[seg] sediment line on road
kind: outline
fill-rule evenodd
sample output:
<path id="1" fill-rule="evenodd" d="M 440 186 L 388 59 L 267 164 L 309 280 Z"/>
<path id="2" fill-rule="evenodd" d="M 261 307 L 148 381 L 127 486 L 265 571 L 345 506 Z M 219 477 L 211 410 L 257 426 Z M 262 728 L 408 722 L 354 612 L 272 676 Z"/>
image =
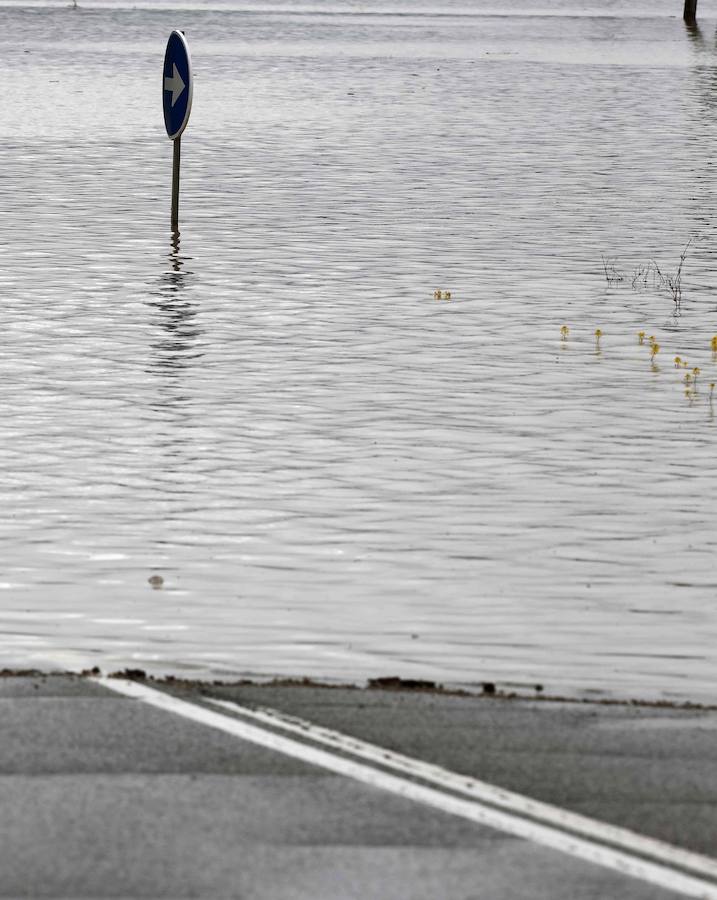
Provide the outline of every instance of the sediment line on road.
<path id="1" fill-rule="evenodd" d="M 325 729 L 321 739 L 307 735 L 305 724 L 299 720 L 279 726 L 279 713 L 268 723 L 271 713 L 265 710 L 253 710 L 225 701 L 212 701 L 223 709 L 222 713 L 201 703 L 193 703 L 137 681 L 100 677 L 97 681 L 112 691 L 233 736 L 404 798 L 538 844 L 678 893 L 703 900 L 717 900 L 714 860 L 559 809 L 504 790 L 374 746 Z M 277 733 L 277 728 L 307 737 L 312 743 Z M 348 741 L 355 749 L 341 749 L 335 744 L 339 739 Z M 619 842 L 606 837 L 619 831 Z M 579 824 L 579 829 L 565 825 L 568 821 Z M 356 761 L 356 757 L 371 761 L 374 765 Z M 387 768 L 400 771 L 401 775 L 390 773 Z M 377 752 L 384 760 L 372 759 Z M 456 790 L 460 781 L 464 788 Z"/>

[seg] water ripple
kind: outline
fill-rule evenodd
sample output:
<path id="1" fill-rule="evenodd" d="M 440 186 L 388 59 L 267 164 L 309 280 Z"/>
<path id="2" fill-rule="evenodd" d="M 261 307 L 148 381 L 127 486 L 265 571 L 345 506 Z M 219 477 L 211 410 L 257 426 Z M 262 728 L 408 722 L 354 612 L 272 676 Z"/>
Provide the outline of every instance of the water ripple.
<path id="1" fill-rule="evenodd" d="M 512 3 L 503 10 L 402 0 L 391 9 L 228 4 L 182 9 L 196 67 L 195 108 L 183 147 L 182 238 L 167 233 L 170 156 L 157 105 L 157 63 L 178 5 L 162 1 L 132 10 L 104 1 L 82 10 L 5 5 L 0 72 L 4 85 L 0 160 L 6 188 L 0 230 L 0 549 L 0 653 L 4 663 L 121 666 L 215 674 L 308 674 L 351 679 L 394 673 L 474 684 L 484 679 L 643 696 L 712 697 L 715 637 L 714 411 L 709 385 L 716 380 L 713 231 L 717 195 L 710 153 L 717 137 L 713 22 L 687 31 L 668 2 L 637 11 L 621 0 L 608 10 Z M 633 273 L 651 259 L 670 272 L 690 236 L 680 309 L 659 285 L 631 288 Z M 637 332 L 654 335 L 661 348 L 653 363 Z M 624 280 L 606 284 L 603 255 Z M 64 36 L 48 55 L 49 24 Z M 675 369 L 674 355 L 689 359 L 690 370 Z M 697 386 L 683 381 L 698 366 Z"/>

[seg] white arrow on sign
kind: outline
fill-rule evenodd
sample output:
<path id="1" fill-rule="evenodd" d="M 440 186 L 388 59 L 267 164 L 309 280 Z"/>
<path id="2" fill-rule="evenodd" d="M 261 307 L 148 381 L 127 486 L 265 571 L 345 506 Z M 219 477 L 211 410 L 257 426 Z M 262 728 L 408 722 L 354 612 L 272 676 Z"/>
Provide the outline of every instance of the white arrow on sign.
<path id="1" fill-rule="evenodd" d="M 173 74 L 171 78 L 165 77 L 164 82 L 164 91 L 170 91 L 172 95 L 171 100 L 171 105 L 173 108 L 177 100 L 180 97 L 186 86 L 177 68 L 176 63 L 173 63 Z"/>

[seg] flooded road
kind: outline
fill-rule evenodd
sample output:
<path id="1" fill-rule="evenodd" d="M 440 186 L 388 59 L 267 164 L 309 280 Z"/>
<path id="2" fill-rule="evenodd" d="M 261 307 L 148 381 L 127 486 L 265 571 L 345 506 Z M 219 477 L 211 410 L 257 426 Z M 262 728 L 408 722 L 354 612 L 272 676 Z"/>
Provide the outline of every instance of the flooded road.
<path id="1" fill-rule="evenodd" d="M 585 4 L 450 2 L 170 3 L 0 4 L 0 135 L 0 665 L 124 667 L 200 675 L 289 674 L 353 680 L 391 674 L 468 684 L 489 680 L 566 692 L 713 700 L 717 619 L 715 423 L 710 384 L 717 381 L 714 223 L 717 199 L 717 9 L 701 0 L 699 29 L 686 29 L 678 2 Z M 172 28 L 184 28 L 194 57 L 194 105 L 182 147 L 181 238 L 168 233 L 172 146 L 164 135 L 159 84 L 165 42 Z M 670 286 L 689 240 L 681 275 L 681 303 Z"/>

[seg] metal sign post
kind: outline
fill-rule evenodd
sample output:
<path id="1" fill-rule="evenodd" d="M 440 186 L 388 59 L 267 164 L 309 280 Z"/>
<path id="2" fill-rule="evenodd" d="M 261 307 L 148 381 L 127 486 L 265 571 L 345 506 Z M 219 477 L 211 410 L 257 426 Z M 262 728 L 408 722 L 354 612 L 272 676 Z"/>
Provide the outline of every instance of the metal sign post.
<path id="1" fill-rule="evenodd" d="M 173 141 L 173 164 L 171 226 L 173 231 L 178 231 L 179 185 L 181 150 L 181 135 L 187 124 L 192 106 L 193 81 L 189 49 L 183 33 L 175 29 L 169 37 L 165 53 L 163 71 L 163 108 L 165 125 L 168 137 Z"/>

